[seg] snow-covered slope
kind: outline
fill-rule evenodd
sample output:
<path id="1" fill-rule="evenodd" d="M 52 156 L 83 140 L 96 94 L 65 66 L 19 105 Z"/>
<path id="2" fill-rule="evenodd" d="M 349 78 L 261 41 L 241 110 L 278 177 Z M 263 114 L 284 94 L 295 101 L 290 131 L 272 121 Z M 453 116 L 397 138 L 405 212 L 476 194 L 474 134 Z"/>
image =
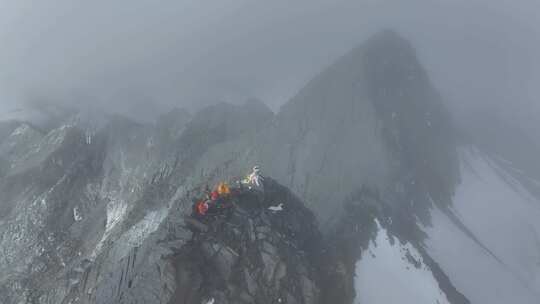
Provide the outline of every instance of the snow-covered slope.
<path id="1" fill-rule="evenodd" d="M 432 213 L 433 225 L 425 229 L 428 235 L 426 243 L 429 254 L 437 261 L 456 287 L 473 303 L 538 303 L 540 296 L 540 201 L 532 196 L 515 180 L 507 172 L 504 164 L 488 157 L 477 149 L 469 149 L 460 151 L 462 180 L 456 191 L 452 210 L 447 212 L 435 208 Z"/>
<path id="2" fill-rule="evenodd" d="M 402 244 L 395 238 L 389 235 L 387 231 L 377 222 L 378 230 L 376 239 L 370 243 L 369 249 L 365 252 L 363 257 L 356 265 L 356 275 L 355 282 L 357 297 L 354 303 L 359 304 L 363 303 L 376 304 L 402 303 L 431 304 L 435 303 L 442 304 L 449 304 L 446 296 L 439 286 L 429 267 L 425 264 L 421 255 L 410 243 Z"/>

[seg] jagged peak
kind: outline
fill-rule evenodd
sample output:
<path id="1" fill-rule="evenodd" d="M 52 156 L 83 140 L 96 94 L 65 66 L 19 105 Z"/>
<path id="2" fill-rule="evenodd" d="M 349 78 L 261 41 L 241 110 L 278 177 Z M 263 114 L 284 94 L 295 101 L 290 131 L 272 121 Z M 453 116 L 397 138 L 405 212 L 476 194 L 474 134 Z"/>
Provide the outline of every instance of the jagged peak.
<path id="1" fill-rule="evenodd" d="M 413 47 L 409 41 L 397 31 L 392 29 L 385 29 L 378 32 L 373 35 L 361 45 L 361 47 L 368 48 L 382 47 L 386 49 L 392 49 L 415 53 L 415 52 Z"/>

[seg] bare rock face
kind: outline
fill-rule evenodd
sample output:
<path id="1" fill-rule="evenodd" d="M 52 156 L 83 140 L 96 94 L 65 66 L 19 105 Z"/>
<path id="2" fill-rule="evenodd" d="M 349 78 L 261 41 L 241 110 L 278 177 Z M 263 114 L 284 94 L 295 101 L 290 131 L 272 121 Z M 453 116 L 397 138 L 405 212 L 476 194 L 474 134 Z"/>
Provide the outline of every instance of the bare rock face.
<path id="1" fill-rule="evenodd" d="M 192 240 L 171 257 L 178 276 L 187 278 L 178 280 L 177 294 L 174 303 L 204 303 L 213 299 L 218 303 L 320 303 L 321 286 L 319 284 L 320 270 L 317 263 L 317 254 L 322 243 L 322 239 L 313 214 L 286 188 L 267 178 L 264 183 L 265 192 L 264 196 L 248 191 L 233 196 L 234 207 L 219 216 L 203 219 L 207 229 L 196 228 Z M 267 208 L 282 203 L 283 211 L 273 211 Z"/>

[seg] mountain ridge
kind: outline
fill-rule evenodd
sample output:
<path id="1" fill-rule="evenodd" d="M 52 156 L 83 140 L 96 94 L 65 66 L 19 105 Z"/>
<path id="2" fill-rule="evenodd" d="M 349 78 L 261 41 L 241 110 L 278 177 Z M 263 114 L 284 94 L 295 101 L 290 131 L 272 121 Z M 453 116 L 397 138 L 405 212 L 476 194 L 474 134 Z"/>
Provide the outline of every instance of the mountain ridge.
<path id="1" fill-rule="evenodd" d="M 424 298 L 414 298 L 414 294 L 401 289 L 405 302 L 439 300 L 454 304 L 480 303 L 490 295 L 475 293 L 469 285 L 486 292 L 482 281 L 464 283 L 476 264 L 456 272 L 450 268 L 456 257 L 436 236 L 449 235 L 467 245 L 467 253 L 483 262 L 499 256 L 516 273 L 535 280 L 534 258 L 526 259 L 531 273 L 524 270 L 510 250 L 497 244 L 486 231 L 490 224 L 455 213 L 461 228 L 445 212 L 485 205 L 463 182 L 484 186 L 467 171 L 460 148 L 465 145 L 411 44 L 394 32 L 385 30 L 345 55 L 314 78 L 275 114 L 259 101 L 249 101 L 243 105 L 217 104 L 192 114 L 180 108 L 162 116 L 155 124 L 135 122 L 122 116 L 72 115 L 40 131 L 29 124 L 25 132 L 14 132 L 25 123 L 0 124 L 0 191 L 2 195 L 0 224 L 0 295 L 9 303 L 130 303 L 142 298 L 147 303 L 159 303 L 215 301 L 219 303 L 264 303 L 280 299 L 286 303 L 355 303 L 365 298 L 384 303 L 384 294 L 365 285 L 365 274 L 376 277 L 370 269 L 378 269 L 377 255 L 390 258 L 396 278 L 416 278 L 430 287 Z M 289 215 L 288 210 L 274 212 L 264 209 L 284 202 L 272 200 L 261 205 L 255 197 L 250 199 L 266 217 L 288 217 L 281 225 L 304 225 L 315 234 L 319 244 L 310 250 L 295 243 L 299 235 L 285 235 L 278 229 L 271 233 L 272 247 L 296 244 L 294 250 L 276 251 L 261 266 L 259 258 L 264 252 L 259 246 L 240 245 L 235 239 L 206 234 L 236 251 L 254 247 L 254 255 L 246 254 L 247 263 L 228 263 L 235 255 L 204 245 L 204 234 L 189 229 L 192 199 L 202 196 L 205 186 L 241 179 L 255 164 L 261 167 L 270 189 L 278 189 L 299 211 Z M 298 286 L 275 270 L 280 276 L 266 291 L 261 282 L 249 283 L 246 276 L 269 275 L 270 259 L 286 265 L 306 285 Z M 495 179 L 483 163 L 474 159 L 488 181 L 502 189 L 508 199 L 522 198 L 519 186 Z M 244 218 L 223 230 L 241 239 L 250 238 L 246 222 L 262 220 L 259 214 L 242 213 Z M 525 245 L 534 235 L 519 224 L 515 228 L 523 232 L 523 250 L 535 257 L 534 248 Z M 505 277 L 493 284 L 512 283 L 503 289 L 507 298 L 521 285 Z M 514 211 L 499 200 L 494 214 L 506 221 L 503 211 Z M 535 214 L 537 209 L 522 207 L 516 215 Z M 302 250 L 316 257 L 295 260 L 292 256 L 303 256 Z M 296 267 L 319 268 L 315 271 L 299 271 Z M 263 230 L 277 228 L 262 222 Z M 199 278 L 190 283 L 187 272 Z M 470 243 L 472 235 L 478 236 L 478 242 Z M 507 167 L 497 167 L 498 172 L 506 172 Z M 506 271 L 494 269 L 499 276 Z"/>

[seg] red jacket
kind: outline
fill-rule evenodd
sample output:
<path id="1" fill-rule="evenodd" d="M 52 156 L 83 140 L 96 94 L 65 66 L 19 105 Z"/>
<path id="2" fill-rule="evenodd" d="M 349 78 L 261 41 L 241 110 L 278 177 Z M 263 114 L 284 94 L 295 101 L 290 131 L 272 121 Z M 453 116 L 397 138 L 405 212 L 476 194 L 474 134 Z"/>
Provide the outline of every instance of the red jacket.
<path id="1" fill-rule="evenodd" d="M 201 201 L 197 203 L 197 212 L 201 215 L 205 215 L 209 208 L 208 204 L 206 202 L 202 201 Z"/>
<path id="2" fill-rule="evenodd" d="M 215 201 L 215 200 L 219 199 L 219 195 L 218 191 L 213 191 L 211 194 L 211 200 Z"/>

